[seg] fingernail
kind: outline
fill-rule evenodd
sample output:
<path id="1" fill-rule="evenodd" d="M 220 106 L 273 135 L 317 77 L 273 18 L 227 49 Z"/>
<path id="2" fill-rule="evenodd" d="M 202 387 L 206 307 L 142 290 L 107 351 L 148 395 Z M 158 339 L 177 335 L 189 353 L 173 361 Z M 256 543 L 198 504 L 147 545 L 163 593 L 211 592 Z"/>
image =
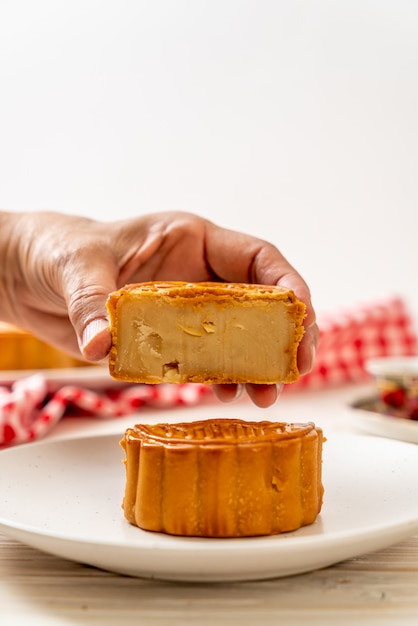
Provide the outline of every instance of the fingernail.
<path id="1" fill-rule="evenodd" d="M 109 334 L 109 325 L 108 321 L 102 318 L 98 318 L 91 321 L 84 329 L 81 342 L 81 349 L 83 353 L 88 359 L 96 359 L 96 349 L 89 350 L 90 344 L 95 342 L 102 333 Z M 97 353 L 99 358 L 103 358 L 103 356 L 110 347 L 110 337 L 105 340 L 106 346 L 104 346 L 103 342 L 99 342 Z"/>
<path id="2" fill-rule="evenodd" d="M 313 342 L 310 349 L 310 357 L 309 372 L 312 370 L 314 365 L 316 353 L 316 347 Z"/>
<path id="3" fill-rule="evenodd" d="M 231 399 L 231 401 L 235 401 L 239 399 L 242 395 L 244 391 L 244 385 L 240 384 L 237 384 L 235 394 Z"/>

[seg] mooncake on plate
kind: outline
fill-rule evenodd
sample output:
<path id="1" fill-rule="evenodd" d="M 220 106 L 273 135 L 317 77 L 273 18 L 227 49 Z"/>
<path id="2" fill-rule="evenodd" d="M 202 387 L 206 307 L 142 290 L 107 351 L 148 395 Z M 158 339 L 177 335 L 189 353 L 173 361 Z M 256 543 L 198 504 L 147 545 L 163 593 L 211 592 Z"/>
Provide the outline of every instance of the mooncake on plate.
<path id="1" fill-rule="evenodd" d="M 123 507 L 125 517 L 132 524 L 146 530 L 185 536 L 212 537 L 242 537 L 262 535 L 273 535 L 294 530 L 314 522 L 321 510 L 324 490 L 322 483 L 322 458 L 323 432 L 312 423 L 298 424 L 265 421 L 255 422 L 234 419 L 211 419 L 201 421 L 155 425 L 139 424 L 126 430 L 121 445 L 125 452 L 126 483 Z"/>

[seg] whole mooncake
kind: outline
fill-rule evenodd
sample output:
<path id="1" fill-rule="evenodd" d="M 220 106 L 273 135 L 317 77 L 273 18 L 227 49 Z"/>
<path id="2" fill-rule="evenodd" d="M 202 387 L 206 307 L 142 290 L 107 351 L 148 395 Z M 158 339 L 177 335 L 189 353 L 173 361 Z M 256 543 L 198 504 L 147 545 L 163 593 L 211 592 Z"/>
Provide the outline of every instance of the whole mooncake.
<path id="1" fill-rule="evenodd" d="M 140 424 L 126 430 L 121 445 L 125 451 L 126 483 L 123 507 L 126 520 L 142 529 L 176 535 L 206 537 L 239 537 L 276 534 L 294 530 L 314 522 L 321 510 L 324 490 L 322 483 L 322 446 L 324 440 L 322 430 L 311 423 L 253 422 L 236 419 L 211 419 L 186 423 L 148 425 Z"/>

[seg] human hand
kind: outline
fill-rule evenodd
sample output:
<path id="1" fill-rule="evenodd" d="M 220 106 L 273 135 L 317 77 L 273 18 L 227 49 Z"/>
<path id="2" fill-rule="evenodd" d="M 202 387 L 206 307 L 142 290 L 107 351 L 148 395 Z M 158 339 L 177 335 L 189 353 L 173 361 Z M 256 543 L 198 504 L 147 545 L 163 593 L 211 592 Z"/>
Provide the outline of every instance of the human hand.
<path id="1" fill-rule="evenodd" d="M 162 280 L 245 282 L 278 285 L 290 288 L 306 306 L 305 333 L 298 351 L 298 366 L 301 374 L 307 373 L 312 366 L 314 350 L 318 339 L 318 330 L 308 287 L 303 279 L 272 244 L 245 234 L 222 228 L 196 215 L 182 212 L 163 212 L 109 223 L 95 221 L 87 218 L 49 212 L 3 214 L 0 244 L 3 272 L 1 280 L 5 298 L 3 319 L 27 329 L 58 348 L 91 361 L 99 361 L 105 358 L 110 348 L 111 340 L 105 303 L 109 293 L 128 283 Z M 276 385 L 246 385 L 247 392 L 256 405 L 263 407 L 273 404 L 279 392 Z M 214 389 L 221 400 L 227 401 L 237 397 L 236 385 L 219 385 Z"/>

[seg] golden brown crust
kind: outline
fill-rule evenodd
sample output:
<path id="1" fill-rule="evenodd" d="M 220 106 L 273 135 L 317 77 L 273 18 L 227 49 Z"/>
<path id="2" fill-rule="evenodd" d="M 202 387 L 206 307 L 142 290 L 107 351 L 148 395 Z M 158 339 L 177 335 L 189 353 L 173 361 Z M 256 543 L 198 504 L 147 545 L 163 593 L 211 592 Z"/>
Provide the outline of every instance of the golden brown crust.
<path id="1" fill-rule="evenodd" d="M 110 293 L 109 300 L 111 304 L 117 301 L 123 293 L 132 294 L 139 294 L 143 296 L 147 294 L 154 296 L 155 294 L 175 298 L 179 297 L 184 298 L 193 298 L 198 297 L 203 300 L 210 299 L 215 295 L 217 297 L 224 297 L 228 299 L 254 299 L 258 300 L 261 297 L 266 298 L 287 300 L 293 303 L 298 302 L 295 294 L 290 290 L 281 286 L 265 285 L 249 283 L 199 282 L 169 281 L 148 281 L 150 282 L 128 284 L 116 292 Z"/>
<path id="2" fill-rule="evenodd" d="M 263 421 L 253 422 L 236 419 L 213 419 L 176 424 L 137 425 L 127 430 L 121 444 L 126 454 L 126 483 L 123 507 L 126 520 L 142 529 L 186 536 L 219 537 L 233 537 L 277 534 L 289 531 L 314 522 L 322 507 L 323 490 L 322 481 L 322 454 L 323 432 L 312 423 L 296 424 Z"/>

